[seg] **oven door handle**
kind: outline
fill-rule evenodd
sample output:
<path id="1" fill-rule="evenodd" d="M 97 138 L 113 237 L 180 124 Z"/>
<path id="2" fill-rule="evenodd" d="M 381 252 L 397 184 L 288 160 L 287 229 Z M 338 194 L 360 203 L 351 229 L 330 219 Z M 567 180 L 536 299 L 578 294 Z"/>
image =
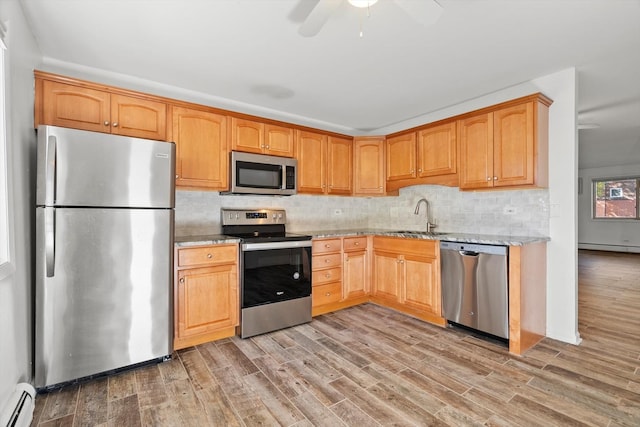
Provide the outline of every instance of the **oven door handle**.
<path id="1" fill-rule="evenodd" d="M 243 243 L 241 247 L 244 252 L 254 251 L 280 249 L 300 248 L 305 247 L 311 247 L 312 245 L 311 240 L 304 240 L 302 241 L 283 241 L 279 242 L 257 243 Z"/>

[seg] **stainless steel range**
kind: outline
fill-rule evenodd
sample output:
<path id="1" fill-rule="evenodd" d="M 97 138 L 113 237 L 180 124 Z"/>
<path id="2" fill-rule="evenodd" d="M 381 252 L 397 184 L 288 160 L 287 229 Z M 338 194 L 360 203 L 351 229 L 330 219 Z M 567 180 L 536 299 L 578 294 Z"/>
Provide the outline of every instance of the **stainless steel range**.
<path id="1" fill-rule="evenodd" d="M 282 210 L 262 209 L 242 210 L 221 209 L 222 234 L 242 238 L 240 259 L 241 295 L 241 322 L 239 333 L 241 337 L 245 338 L 311 321 L 311 236 L 286 233 L 286 212 Z"/>

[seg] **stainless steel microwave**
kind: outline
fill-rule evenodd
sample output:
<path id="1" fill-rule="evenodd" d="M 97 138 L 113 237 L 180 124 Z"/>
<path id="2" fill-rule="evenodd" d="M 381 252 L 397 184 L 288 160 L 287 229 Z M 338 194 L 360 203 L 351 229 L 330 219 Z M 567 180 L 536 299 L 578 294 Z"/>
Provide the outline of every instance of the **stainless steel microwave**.
<path id="1" fill-rule="evenodd" d="M 291 195 L 297 193 L 297 159 L 232 151 L 230 155 L 230 191 L 225 194 Z"/>

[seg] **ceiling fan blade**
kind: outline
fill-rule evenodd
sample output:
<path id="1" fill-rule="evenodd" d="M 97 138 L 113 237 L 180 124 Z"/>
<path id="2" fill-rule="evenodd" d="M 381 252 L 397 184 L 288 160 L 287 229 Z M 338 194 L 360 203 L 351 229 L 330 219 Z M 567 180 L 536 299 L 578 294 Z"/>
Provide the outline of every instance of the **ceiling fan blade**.
<path id="1" fill-rule="evenodd" d="M 418 23 L 424 26 L 427 26 L 435 23 L 440 17 L 443 12 L 443 10 L 439 3 L 435 0 L 394 0 L 396 4 L 408 14 L 413 19 Z"/>
<path id="2" fill-rule="evenodd" d="M 299 34 L 305 37 L 310 37 L 314 36 L 318 33 L 335 10 L 341 4 L 343 0 L 319 0 L 317 4 L 309 14 L 298 30 Z"/>

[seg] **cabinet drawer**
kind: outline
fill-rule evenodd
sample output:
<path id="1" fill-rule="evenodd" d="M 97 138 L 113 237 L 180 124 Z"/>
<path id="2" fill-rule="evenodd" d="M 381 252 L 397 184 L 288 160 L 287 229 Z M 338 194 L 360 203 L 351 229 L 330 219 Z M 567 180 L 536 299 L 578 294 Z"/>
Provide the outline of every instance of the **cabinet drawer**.
<path id="1" fill-rule="evenodd" d="M 233 263 L 237 262 L 237 245 L 223 245 L 219 246 L 211 246 L 187 248 L 178 249 L 177 264 L 179 267 L 200 265 L 211 265 L 227 263 Z"/>
<path id="2" fill-rule="evenodd" d="M 339 267 L 328 269 L 316 271 L 312 271 L 312 283 L 314 286 L 317 285 L 332 282 L 341 281 L 342 270 L 341 267 Z"/>
<path id="3" fill-rule="evenodd" d="M 312 296 L 312 306 L 319 306 L 330 303 L 339 302 L 342 297 L 342 291 L 340 283 L 332 283 L 313 287 Z"/>
<path id="4" fill-rule="evenodd" d="M 312 243 L 312 254 L 316 254 L 336 252 L 341 252 L 341 241 L 340 237 L 335 239 L 328 239 L 314 240 Z"/>
<path id="5" fill-rule="evenodd" d="M 328 268 L 337 267 L 341 266 L 341 256 L 338 252 L 334 254 L 318 255 L 312 257 L 312 267 L 314 271 Z"/>
<path id="6" fill-rule="evenodd" d="M 348 251 L 365 250 L 367 247 L 367 237 L 349 237 L 344 239 L 344 251 Z"/>

